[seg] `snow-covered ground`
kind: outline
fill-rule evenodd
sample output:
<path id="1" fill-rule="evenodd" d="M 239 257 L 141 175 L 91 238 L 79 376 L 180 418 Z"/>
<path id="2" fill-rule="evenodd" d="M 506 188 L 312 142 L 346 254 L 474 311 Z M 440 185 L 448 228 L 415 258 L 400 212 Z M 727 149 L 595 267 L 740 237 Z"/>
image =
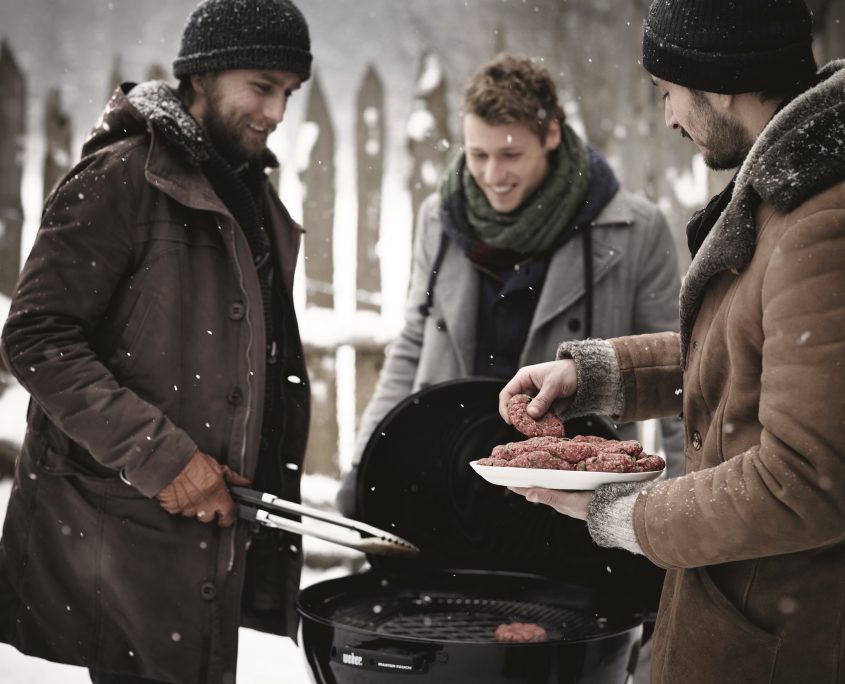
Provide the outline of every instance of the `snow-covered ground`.
<path id="1" fill-rule="evenodd" d="M 312 681 L 302 652 L 292 640 L 241 628 L 237 677 L 239 682 L 250 684 L 308 684 Z M 91 684 L 86 669 L 53 663 L 41 659 L 24 656 L 8 645 L 0 644 L 0 684 Z M 302 587 L 349 573 L 343 566 L 321 571 L 305 568 L 302 580 Z M 11 489 L 11 479 L 0 480 L 0 526 L 5 515 L 6 506 Z M 315 540 L 305 539 L 306 553 L 325 551 L 329 546 L 333 550 L 339 547 Z M 312 488 L 329 490 L 331 483 L 312 482 Z M 316 499 L 321 494 L 317 490 Z"/>

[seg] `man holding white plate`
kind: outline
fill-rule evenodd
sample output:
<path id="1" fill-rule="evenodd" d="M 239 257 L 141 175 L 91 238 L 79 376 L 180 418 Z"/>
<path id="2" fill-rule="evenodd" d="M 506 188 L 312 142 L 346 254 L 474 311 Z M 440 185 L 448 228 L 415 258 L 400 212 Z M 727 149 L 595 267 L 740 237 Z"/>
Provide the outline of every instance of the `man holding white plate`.
<path id="1" fill-rule="evenodd" d="M 654 0 L 644 25 L 643 61 L 663 99 L 666 125 L 693 141 L 711 168 L 741 168 L 730 185 L 690 222 L 687 232 L 693 259 L 680 293 L 681 334 L 664 333 L 562 344 L 554 362 L 522 368 L 500 393 L 500 411 L 506 420 L 507 399 L 516 394 L 537 392 L 527 411 L 536 419 L 563 398 L 561 419 L 598 411 L 625 421 L 684 414 L 686 475 L 666 481 L 606 484 L 589 493 L 515 488 L 529 500 L 544 503 L 567 515 L 585 520 L 595 543 L 643 554 L 667 571 L 653 641 L 652 682 L 747 682 L 841 684 L 845 675 L 845 450 L 841 433 L 845 414 L 845 324 L 845 167 L 845 60 L 834 61 L 817 71 L 812 51 L 812 15 L 801 0 Z"/>

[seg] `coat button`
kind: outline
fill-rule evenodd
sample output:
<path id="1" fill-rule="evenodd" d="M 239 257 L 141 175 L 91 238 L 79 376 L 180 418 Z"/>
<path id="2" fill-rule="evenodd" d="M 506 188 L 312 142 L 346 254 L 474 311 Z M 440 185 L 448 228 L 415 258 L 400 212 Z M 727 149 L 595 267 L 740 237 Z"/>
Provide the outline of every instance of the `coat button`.
<path id="1" fill-rule="evenodd" d="M 441 319 L 440 319 L 436 322 L 436 326 L 437 330 L 442 331 L 446 331 L 447 328 L 445 320 Z"/>
<path id="2" fill-rule="evenodd" d="M 243 394 L 240 388 L 236 387 L 229 392 L 227 396 L 228 402 L 233 405 L 238 405 L 242 402 L 243 398 Z"/>
<path id="3" fill-rule="evenodd" d="M 695 431 L 692 436 L 692 445 L 694 450 L 700 450 L 703 444 L 701 434 L 697 431 Z"/>
<path id="4" fill-rule="evenodd" d="M 204 600 L 208 601 L 213 600 L 216 596 L 216 587 L 212 582 L 208 581 L 201 584 L 201 595 Z"/>
<path id="5" fill-rule="evenodd" d="M 571 332 L 575 332 L 579 331 L 581 327 L 581 323 L 579 319 L 573 318 L 568 321 L 568 327 Z"/>
<path id="6" fill-rule="evenodd" d="M 245 313 L 245 307 L 243 303 L 239 302 L 231 302 L 229 309 L 229 315 L 230 319 L 235 320 L 240 320 L 244 317 Z"/>

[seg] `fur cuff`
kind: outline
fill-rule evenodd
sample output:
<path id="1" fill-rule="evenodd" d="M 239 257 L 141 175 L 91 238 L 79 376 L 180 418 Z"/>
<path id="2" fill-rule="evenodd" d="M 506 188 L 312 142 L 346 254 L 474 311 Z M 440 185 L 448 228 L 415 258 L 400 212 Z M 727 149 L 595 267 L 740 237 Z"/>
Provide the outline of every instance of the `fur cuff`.
<path id="1" fill-rule="evenodd" d="M 620 416 L 624 407 L 622 382 L 617 355 L 611 343 L 605 340 L 595 339 L 565 342 L 558 347 L 556 359 L 570 358 L 575 362 L 577 377 L 577 389 L 573 403 L 561 415 L 562 419 L 596 413 L 613 417 Z"/>
<path id="2" fill-rule="evenodd" d="M 618 547 L 639 555 L 644 553 L 637 540 L 633 525 L 633 511 L 635 502 L 640 492 L 648 484 L 641 482 L 602 485 L 597 488 L 588 508 L 587 519 L 588 531 L 597 545 L 610 548 Z"/>

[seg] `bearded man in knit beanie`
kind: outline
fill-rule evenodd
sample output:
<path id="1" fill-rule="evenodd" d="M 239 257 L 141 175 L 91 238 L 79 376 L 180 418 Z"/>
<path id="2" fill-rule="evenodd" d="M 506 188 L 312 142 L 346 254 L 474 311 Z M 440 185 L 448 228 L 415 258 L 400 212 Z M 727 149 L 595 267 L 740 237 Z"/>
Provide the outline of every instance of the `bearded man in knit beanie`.
<path id="1" fill-rule="evenodd" d="M 83 148 L 81 161 L 55 188 L 46 203 L 42 224 L 17 286 L 2 338 L 2 357 L 33 398 L 0 547 L 0 638 L 30 655 L 89 668 L 97 683 L 168 682 L 186 684 L 235 682 L 239 625 L 293 637 L 298 624 L 294 604 L 302 562 L 300 538 L 275 531 L 264 537 L 239 520 L 227 484 L 248 485 L 297 502 L 309 417 L 309 390 L 291 292 L 301 233 L 267 180 L 266 170 L 279 164 L 267 148 L 267 138 L 282 121 L 290 95 L 309 77 L 312 59 L 307 21 L 289 0 L 205 0 L 189 16 L 173 71 L 180 82 L 178 91 L 162 82 L 120 85 Z"/>
<path id="2" fill-rule="evenodd" d="M 528 498 L 585 521 L 596 544 L 643 554 L 667 571 L 654 637 L 651 680 L 658 683 L 703 682 L 841 683 L 845 674 L 845 535 L 845 447 L 841 436 L 845 405 L 845 325 L 845 60 L 832 61 L 817 71 L 811 48 L 811 13 L 800 0 L 654 0 L 643 27 L 643 62 L 662 98 L 666 125 L 692 141 L 711 168 L 740 168 L 729 186 L 690 221 L 687 234 L 693 258 L 680 293 L 680 332 L 561 344 L 555 361 L 521 369 L 502 391 L 500 409 L 506 420 L 506 401 L 516 393 L 537 392 L 528 412 L 538 418 L 554 403 L 562 418 L 601 411 L 623 421 L 682 414 L 686 428 L 685 476 L 662 482 L 606 485 L 587 493 L 517 490 Z"/>

